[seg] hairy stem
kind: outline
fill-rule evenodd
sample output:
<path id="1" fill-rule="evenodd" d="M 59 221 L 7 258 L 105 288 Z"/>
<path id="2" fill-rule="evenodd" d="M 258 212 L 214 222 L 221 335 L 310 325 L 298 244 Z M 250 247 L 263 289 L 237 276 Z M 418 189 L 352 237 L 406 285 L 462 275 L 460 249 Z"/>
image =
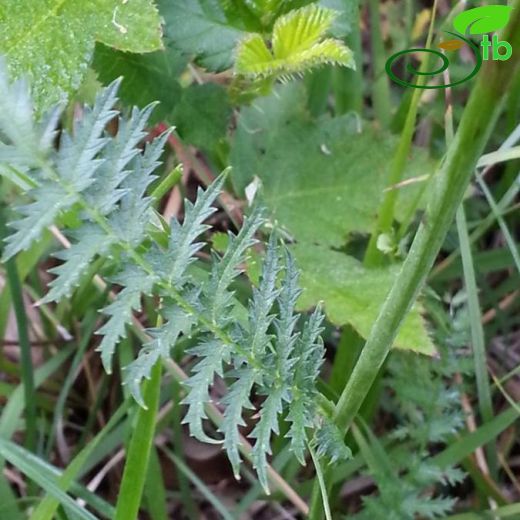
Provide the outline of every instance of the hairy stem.
<path id="1" fill-rule="evenodd" d="M 434 262 L 470 182 L 476 165 L 495 123 L 500 110 L 500 102 L 517 70 L 520 56 L 516 52 L 509 61 L 488 61 L 479 74 L 479 78 L 466 107 L 458 130 L 444 162 L 433 178 L 431 193 L 424 217 L 405 261 L 382 307 L 352 374 L 337 403 L 335 418 L 337 426 L 346 433 L 351 425 L 387 356 L 401 324 L 417 297 Z M 520 48 L 520 0 L 516 0 L 510 23 L 501 38 L 510 42 L 515 49 Z M 310 519 L 315 520 L 321 518 L 320 506 L 314 501 L 311 507 Z"/>
<path id="2" fill-rule="evenodd" d="M 473 174 L 474 169 L 495 123 L 499 110 L 499 103 L 513 76 L 519 61 L 517 55 L 507 62 L 490 62 L 484 67 L 466 108 L 457 133 L 448 151 L 445 162 L 435 176 L 425 215 L 406 259 L 381 310 L 349 382 L 343 391 L 336 409 L 336 422 L 343 429 L 348 429 L 354 418 L 388 352 L 402 322 L 415 300 L 434 262 Z M 520 44 L 520 11 L 515 9 L 512 21 L 504 38 L 513 43 L 513 48 Z M 520 0 L 515 2 L 520 9 Z"/>

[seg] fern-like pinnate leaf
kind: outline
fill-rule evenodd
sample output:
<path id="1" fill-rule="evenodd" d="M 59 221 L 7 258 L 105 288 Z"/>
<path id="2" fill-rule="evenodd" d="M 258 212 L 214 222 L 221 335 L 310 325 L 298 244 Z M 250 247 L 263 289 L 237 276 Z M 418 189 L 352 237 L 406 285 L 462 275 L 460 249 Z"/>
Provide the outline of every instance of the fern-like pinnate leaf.
<path id="1" fill-rule="evenodd" d="M 102 148 L 110 141 L 103 135 L 106 124 L 117 114 L 113 108 L 117 99 L 116 95 L 121 80 L 117 80 L 99 93 L 92 109 L 86 108 L 81 119 L 74 124 L 74 138 L 65 131 L 62 133 L 60 151 L 56 164 L 57 173 L 64 184 L 70 184 L 74 190 L 81 192 L 93 182 L 93 178 L 98 168 L 103 162 L 103 158 L 97 157 Z"/>
<path id="2" fill-rule="evenodd" d="M 10 224 L 16 231 L 7 238 L 3 258 L 5 260 L 26 249 L 39 237 L 45 228 L 53 224 L 60 214 L 78 202 L 80 195 L 93 181 L 93 177 L 103 160 L 97 156 L 108 140 L 103 136 L 105 124 L 116 115 L 112 108 L 116 101 L 116 94 L 119 82 L 115 82 L 99 94 L 92 109 L 86 111 L 85 117 L 76 123 L 74 139 L 65 132 L 61 138 L 61 147 L 55 159 L 55 168 L 50 168 L 44 157 L 49 154 L 43 141 L 43 148 L 39 150 L 30 149 L 35 156 L 30 163 L 40 165 L 41 185 L 29 194 L 35 201 L 18 209 L 23 218 Z M 24 128 L 28 128 L 27 111 L 32 108 L 29 104 L 27 110 L 18 109 L 14 116 L 20 118 Z M 17 145 L 25 140 L 11 131 L 12 144 Z M 28 100 L 22 97 L 18 101 L 25 107 Z M 3 133 L 9 135 L 2 126 Z"/>
<path id="3" fill-rule="evenodd" d="M 120 187 L 122 182 L 130 171 L 127 167 L 133 158 L 139 154 L 138 144 L 146 137 L 145 126 L 155 105 L 151 104 L 141 111 L 134 108 L 129 119 L 118 118 L 118 131 L 115 137 L 106 144 L 103 151 L 103 160 L 96 176 L 84 195 L 87 204 L 97 209 L 100 214 L 105 215 L 113 211 L 115 205 L 125 193 L 124 189 Z"/>
<path id="4" fill-rule="evenodd" d="M 135 266 L 129 265 L 118 274 L 112 281 L 124 287 L 118 294 L 113 302 L 103 309 L 103 313 L 110 316 L 107 322 L 98 330 L 98 334 L 103 335 L 103 338 L 97 350 L 101 352 L 101 356 L 106 372 L 111 373 L 112 356 L 117 345 L 122 338 L 126 337 L 126 325 L 131 322 L 133 311 L 141 309 L 141 294 L 149 294 L 155 281 L 154 277 L 139 268 Z"/>
<path id="5" fill-rule="evenodd" d="M 124 383 L 128 388 L 131 394 L 138 403 L 144 407 L 145 405 L 141 391 L 141 384 L 144 379 L 148 379 L 154 365 L 162 359 L 169 359 L 171 349 L 181 335 L 189 335 L 196 320 L 194 316 L 185 312 L 176 304 L 172 302 L 167 302 L 161 310 L 161 316 L 167 321 L 160 327 L 153 328 L 146 330 L 152 339 L 142 347 L 137 358 L 134 361 L 124 368 Z M 197 297 L 196 292 L 191 297 Z"/>
<path id="6" fill-rule="evenodd" d="M 207 305 L 210 310 L 211 322 L 219 326 L 224 326 L 230 321 L 229 310 L 234 293 L 228 289 L 232 283 L 242 270 L 245 260 L 245 256 L 249 248 L 253 246 L 256 242 L 254 235 L 263 222 L 261 211 L 257 208 L 245 222 L 237 235 L 229 234 L 229 244 L 222 258 L 214 262 L 209 282 L 205 291 L 207 298 Z"/>
<path id="7" fill-rule="evenodd" d="M 279 416 L 283 410 L 284 387 L 280 385 L 274 388 L 268 395 L 262 405 L 259 419 L 255 427 L 251 433 L 251 437 L 255 439 L 255 442 L 252 453 L 252 460 L 253 466 L 256 470 L 261 484 L 265 491 L 269 492 L 267 473 L 267 465 L 268 467 L 267 455 L 271 455 L 271 438 L 272 434 L 279 435 Z"/>
<path id="8" fill-rule="evenodd" d="M 337 15 L 335 11 L 313 4 L 292 11 L 278 18 L 274 24 L 270 49 L 261 34 L 251 34 L 238 44 L 235 71 L 239 74 L 252 77 L 289 77 L 293 75 L 302 73 L 307 69 L 326 64 L 334 64 L 354 68 L 355 64 L 351 50 L 338 40 L 325 37 Z"/>
<path id="9" fill-rule="evenodd" d="M 34 123 L 28 91 L 21 84 L 10 85 L 0 69 L 0 107 L 5 105 L 9 118 L 0 113 L 0 174 L 18 169 L 32 188 L 26 194 L 30 202 L 20 208 L 21 218 L 10 225 L 16 231 L 7 238 L 3 257 L 8 258 L 25 249 L 62 215 L 75 226 L 66 233 L 71 244 L 54 255 L 61 263 L 50 270 L 54 277 L 43 301 L 50 302 L 71 296 L 91 264 L 99 258 L 114 286 L 108 303 L 102 311 L 104 322 L 97 332 L 102 337 L 98 347 L 104 367 L 110 373 L 114 352 L 142 305 L 143 294 L 153 296 L 159 304 L 160 324 L 145 331 L 148 337 L 135 360 L 123 369 L 123 381 L 137 402 L 144 405 L 140 387 L 143 380 L 149 378 L 153 367 L 168 357 L 180 337 L 191 345 L 187 351 L 194 359 L 183 402 L 187 409 L 183 421 L 200 441 L 223 444 L 238 478 L 241 460 L 241 427 L 255 421 L 250 437 L 254 442 L 252 461 L 263 487 L 268 490 L 268 458 L 271 454 L 271 436 L 280 432 L 279 419 L 285 415 L 290 424 L 288 437 L 298 459 L 304 464 L 308 431 L 326 420 L 315 386 L 323 356 L 323 343 L 319 336 L 323 317 L 319 308 L 306 320 L 295 312 L 298 290 L 298 271 L 291 257 L 272 235 L 266 250 L 260 278 L 245 309 L 235 294 L 235 281 L 242 275 L 251 247 L 259 247 L 257 235 L 265 220 L 259 208 L 253 209 L 238 231 L 229 233 L 228 246 L 221 256 L 211 250 L 212 267 L 198 270 L 193 263 L 198 261 L 204 240 L 225 175 L 220 177 L 204 191 L 199 189 L 195 202 L 185 202 L 184 220 L 158 224 L 150 191 L 168 133 L 141 147 L 151 107 L 132 111 L 129 118 L 119 116 L 117 135 L 109 135 L 104 126 L 117 115 L 114 110 L 118 82 L 100 92 L 93 108 L 86 110 L 69 135 L 63 130 L 57 140 L 59 110 L 51 111 L 42 124 Z M 221 401 L 225 416 L 217 432 L 206 425 L 206 406 L 215 399 L 215 377 L 230 385 Z M 323 448 L 328 452 L 332 437 L 328 436 Z"/>
<path id="10" fill-rule="evenodd" d="M 320 308 L 316 308 L 305 324 L 302 335 L 297 341 L 294 350 L 294 356 L 296 360 L 294 368 L 294 378 L 291 390 L 291 404 L 287 418 L 290 424 L 288 436 L 291 440 L 292 449 L 299 461 L 303 464 L 305 463 L 304 456 L 308 440 L 306 429 L 313 427 L 313 419 L 316 412 L 313 406 L 315 402 L 316 392 L 315 384 L 323 358 L 324 349 L 321 337 L 321 324 L 324 318 Z"/>
<path id="11" fill-rule="evenodd" d="M 344 444 L 344 436 L 331 420 L 327 419 L 324 419 L 323 423 L 316 431 L 314 440 L 317 447 L 317 454 L 321 457 L 328 459 L 331 464 L 332 464 L 338 461 L 350 458 L 352 454 L 350 449 Z"/>
<path id="12" fill-rule="evenodd" d="M 0 126 L 7 142 L 3 142 L 0 157 L 0 161 L 4 162 L 2 155 L 9 150 L 11 158 L 16 157 L 19 166 L 25 163 L 29 166 L 35 166 L 39 164 L 41 158 L 49 151 L 50 143 L 47 121 L 38 127 L 34 120 L 33 107 L 28 84 L 23 78 L 19 79 L 11 86 L 7 73 L 7 68 L 4 58 L 0 56 Z M 56 123 L 56 113 L 54 109 L 51 113 L 50 121 Z"/>
<path id="13" fill-rule="evenodd" d="M 235 478 L 240 479 L 239 469 L 241 461 L 239 450 L 241 445 L 239 427 L 244 427 L 246 423 L 242 415 L 242 409 L 253 410 L 254 407 L 250 400 L 251 393 L 253 386 L 257 380 L 258 374 L 255 368 L 247 367 L 235 371 L 231 375 L 235 377 L 235 381 L 231 385 L 227 394 L 221 403 L 226 406 L 224 414 L 224 420 L 220 429 L 224 436 L 224 447 L 232 466 Z"/>
<path id="14" fill-rule="evenodd" d="M 58 252 L 55 256 L 64 262 L 56 267 L 49 269 L 49 272 L 57 276 L 50 283 L 51 290 L 42 298 L 41 303 L 48 303 L 54 301 L 58 301 L 64 297 L 68 297 L 74 288 L 79 284 L 82 275 L 96 256 L 103 255 L 109 248 L 113 239 L 95 224 L 88 222 L 81 227 L 81 234 L 76 231 L 72 231 L 70 235 L 73 241 L 70 248 Z"/>
<path id="15" fill-rule="evenodd" d="M 2 258 L 2 261 L 6 261 L 21 251 L 26 250 L 30 247 L 32 243 L 38 239 L 46 228 L 54 223 L 60 213 L 69 208 L 77 201 L 75 194 L 67 192 L 62 186 L 56 185 L 45 180 L 42 185 L 29 192 L 29 196 L 35 200 L 33 202 L 17 208 L 18 212 L 22 218 L 8 224 L 12 228 L 16 231 L 8 236 Z"/>
<path id="16" fill-rule="evenodd" d="M 199 188 L 195 205 L 187 200 L 185 211 L 186 212 L 184 225 L 180 225 L 176 219 L 172 219 L 168 255 L 171 259 L 171 265 L 168 266 L 168 275 L 171 282 L 174 286 L 181 286 L 186 280 L 185 272 L 188 267 L 195 259 L 195 255 L 204 245 L 204 243 L 194 241 L 211 226 L 204 223 L 216 210 L 213 204 L 221 191 L 225 176 L 221 175 L 205 192 Z"/>
<path id="17" fill-rule="evenodd" d="M 231 358 L 231 349 L 229 345 L 218 339 L 212 339 L 204 342 L 195 348 L 190 350 L 190 354 L 201 358 L 192 371 L 193 375 L 188 379 L 186 386 L 190 389 L 187 396 L 182 402 L 188 406 L 188 410 L 182 422 L 189 424 L 190 434 L 202 442 L 213 443 L 220 443 L 221 441 L 209 437 L 204 431 L 203 424 L 203 420 L 208 418 L 205 409 L 205 405 L 211 401 L 209 390 L 214 381 L 215 375 L 223 376 L 223 363 L 229 363 Z"/>

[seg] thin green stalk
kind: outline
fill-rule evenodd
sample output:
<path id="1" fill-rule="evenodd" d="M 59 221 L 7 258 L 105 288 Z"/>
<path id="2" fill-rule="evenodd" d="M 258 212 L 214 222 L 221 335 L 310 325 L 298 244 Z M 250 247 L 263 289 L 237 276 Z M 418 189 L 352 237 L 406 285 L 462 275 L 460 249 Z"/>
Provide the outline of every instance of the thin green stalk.
<path id="1" fill-rule="evenodd" d="M 466 219 L 464 208 L 462 203 L 456 213 L 456 222 L 463 264 L 464 282 L 467 294 L 473 352 L 480 414 L 484 423 L 490 422 L 494 417 L 490 386 L 488 376 L 484 331 L 482 324 L 482 315 L 478 297 L 478 293 Z M 486 458 L 492 475 L 496 477 L 498 470 L 498 461 L 496 451 L 496 446 L 490 442 L 486 447 Z"/>
<path id="2" fill-rule="evenodd" d="M 160 201 L 164 195 L 170 191 L 173 187 L 179 183 L 182 177 L 183 173 L 183 169 L 181 164 L 173 169 L 170 173 L 166 175 L 152 191 L 151 196 L 155 201 Z"/>
<path id="3" fill-rule="evenodd" d="M 321 496 L 323 507 L 323 511 L 325 515 L 326 520 L 332 520 L 332 516 L 329 502 L 328 497 L 328 493 L 325 481 L 324 476 L 319 459 L 315 453 L 314 450 L 310 444 L 308 444 L 308 448 L 314 465 L 318 481 L 319 486 L 321 491 Z"/>
<path id="4" fill-rule="evenodd" d="M 478 295 L 478 290 L 464 206 L 463 200 L 456 212 L 456 223 L 462 260 L 463 273 L 468 302 L 473 355 L 477 385 L 477 392 L 481 417 L 484 423 L 490 422 L 494 415 L 489 380 L 487 374 L 487 363 L 484 332 L 482 321 L 482 315 Z M 449 147 L 453 141 L 454 130 L 451 88 L 446 90 L 445 130 L 446 144 Z M 492 476 L 496 478 L 498 471 L 498 459 L 496 453 L 496 447 L 490 442 L 486 447 L 487 462 Z M 449 83 L 449 73 L 446 72 L 447 83 Z"/>
<path id="5" fill-rule="evenodd" d="M 498 214 L 502 215 L 506 212 L 508 207 L 512 204 L 520 191 L 520 174 L 518 174 L 515 180 L 497 203 L 496 203 Z M 470 242 L 473 243 L 483 236 L 487 231 L 496 221 L 495 213 L 491 212 L 487 217 L 483 219 L 474 231 L 470 234 Z M 460 251 L 457 250 L 452 253 L 432 271 L 430 278 L 436 277 L 452 264 L 460 255 Z"/>
<path id="6" fill-rule="evenodd" d="M 405 168 L 409 155 L 415 130 L 419 102 L 423 93 L 423 89 L 415 88 L 410 105 L 395 155 L 392 160 L 387 183 L 390 188 L 402 181 Z M 378 237 L 382 234 L 390 232 L 394 218 L 394 212 L 399 190 L 391 189 L 386 192 L 382 203 L 379 209 L 377 221 L 371 234 L 364 260 L 365 265 L 369 267 L 379 266 L 385 257 L 377 247 Z M 426 48 L 430 48 L 432 40 L 437 7 L 437 0 L 435 0 L 426 44 Z M 428 66 L 430 53 L 426 55 L 419 70 L 424 71 Z M 419 76 L 418 85 L 424 84 L 427 76 Z"/>
<path id="7" fill-rule="evenodd" d="M 11 294 L 12 302 L 15 314 L 18 332 L 18 339 L 21 351 L 21 373 L 24 390 L 25 404 L 25 420 L 26 424 L 25 435 L 25 447 L 34 454 L 37 440 L 37 421 L 36 398 L 30 342 L 28 332 L 27 319 L 23 297 L 22 288 L 15 259 L 13 258 L 5 263 L 7 279 Z"/>
<path id="8" fill-rule="evenodd" d="M 438 254 L 472 177 L 475 167 L 498 117 L 502 99 L 518 66 L 520 56 L 518 52 L 507 62 L 490 61 L 485 64 L 464 111 L 459 128 L 447 153 L 446 159 L 434 177 L 427 207 L 418 231 L 401 269 L 381 309 L 350 379 L 343 391 L 336 407 L 335 423 L 343 431 L 348 431 L 388 354 L 402 322 L 415 301 Z M 520 47 L 520 0 L 516 0 L 510 23 L 501 38 L 512 43 L 513 48 Z M 316 520 L 322 517 L 318 504 L 312 504 L 310 519 Z"/>
<path id="9" fill-rule="evenodd" d="M 372 95 L 375 115 L 383 128 L 389 128 L 391 117 L 390 90 L 389 79 L 385 72 L 385 51 L 381 28 L 380 11 L 379 13 L 380 4 L 379 0 L 369 0 L 370 30 L 372 52 L 373 76 L 374 74 Z"/>
<path id="10" fill-rule="evenodd" d="M 504 238 L 513 258 L 518 273 L 520 274 L 520 256 L 514 239 L 511 233 L 493 196 L 487 185 L 481 175 L 477 175 L 477 181 L 485 196 L 491 208 L 493 214 L 498 223 L 501 230 L 504 236 Z"/>
<path id="11" fill-rule="evenodd" d="M 161 382 L 162 365 L 159 361 L 152 369 L 150 380 L 146 382 L 146 387 L 144 391 L 144 401 L 147 408 L 138 407 L 137 418 L 127 453 L 121 486 L 116 506 L 115 520 L 137 520 L 147 473 L 147 469 L 154 437 L 156 419 L 159 402 Z"/>

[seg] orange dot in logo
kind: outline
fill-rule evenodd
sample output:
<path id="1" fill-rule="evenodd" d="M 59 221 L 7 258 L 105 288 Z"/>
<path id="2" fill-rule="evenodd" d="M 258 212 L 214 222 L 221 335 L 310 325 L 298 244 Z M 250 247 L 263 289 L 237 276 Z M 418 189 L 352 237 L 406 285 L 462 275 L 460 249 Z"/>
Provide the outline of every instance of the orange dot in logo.
<path id="1" fill-rule="evenodd" d="M 437 46 L 440 48 L 447 51 L 453 51 L 458 50 L 464 46 L 466 43 L 458 39 L 453 39 L 451 40 L 447 40 L 442 42 Z"/>

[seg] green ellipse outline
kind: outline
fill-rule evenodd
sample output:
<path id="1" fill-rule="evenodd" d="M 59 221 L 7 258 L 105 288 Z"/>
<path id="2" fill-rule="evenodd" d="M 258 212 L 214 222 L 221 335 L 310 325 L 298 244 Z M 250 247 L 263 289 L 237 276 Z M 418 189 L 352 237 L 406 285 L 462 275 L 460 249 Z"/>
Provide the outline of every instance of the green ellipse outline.
<path id="1" fill-rule="evenodd" d="M 423 89 L 443 89 L 456 86 L 466 82 L 473 78 L 479 71 L 483 63 L 483 59 L 479 49 L 471 40 L 467 39 L 461 35 L 450 31 L 445 32 L 467 43 L 473 51 L 476 59 L 476 63 L 474 68 L 469 75 L 462 79 L 449 84 L 439 85 L 419 85 L 405 81 L 396 76 L 391 67 L 397 58 L 409 53 L 420 52 L 426 52 L 434 54 L 443 61 L 443 65 L 434 71 L 430 72 L 421 72 L 408 65 L 407 70 L 414 74 L 432 76 L 444 72 L 449 66 L 449 61 L 445 54 L 433 49 L 415 48 L 404 50 L 394 54 L 386 61 L 385 68 L 388 76 L 395 82 L 402 86 L 407 87 Z"/>

